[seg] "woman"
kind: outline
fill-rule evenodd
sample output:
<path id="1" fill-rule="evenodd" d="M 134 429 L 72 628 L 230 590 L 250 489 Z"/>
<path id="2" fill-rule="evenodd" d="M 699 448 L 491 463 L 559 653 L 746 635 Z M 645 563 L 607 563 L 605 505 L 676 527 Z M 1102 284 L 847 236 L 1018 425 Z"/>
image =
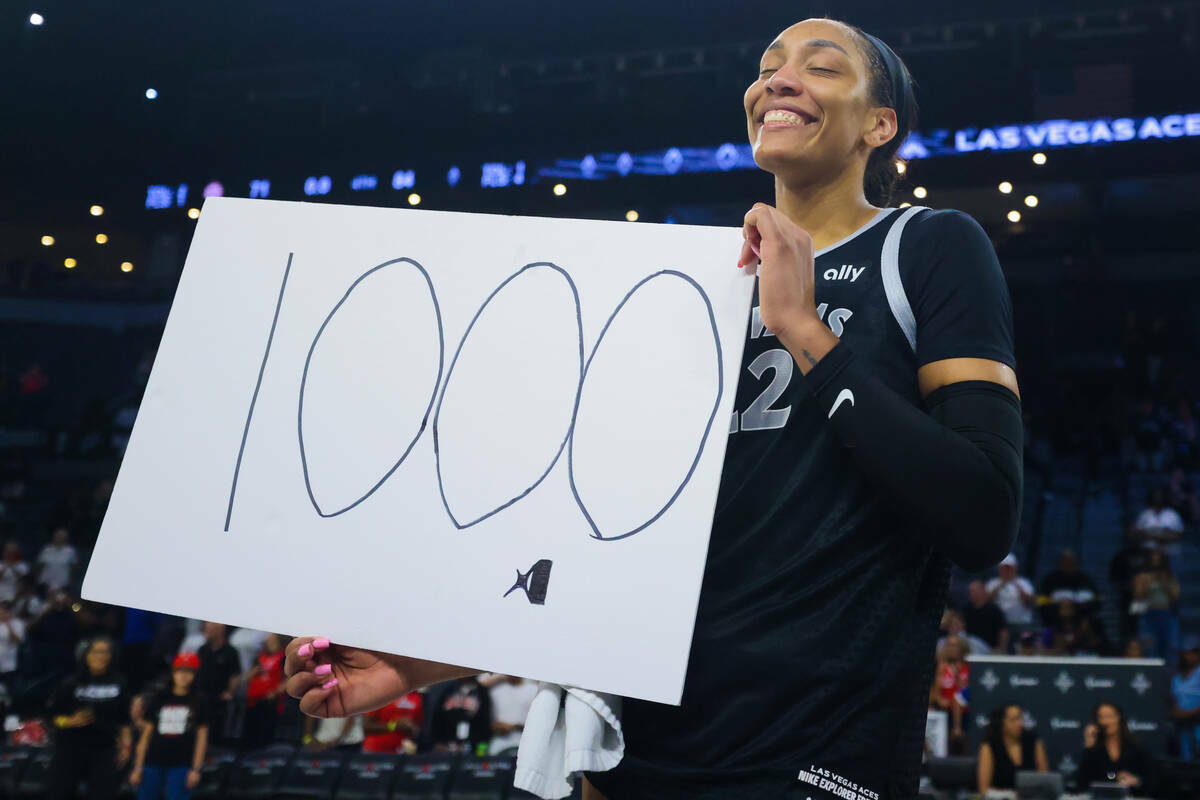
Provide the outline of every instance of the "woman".
<path id="1" fill-rule="evenodd" d="M 979 794 L 985 794 L 992 789 L 1016 790 L 1016 770 L 1034 770 L 1045 773 L 1049 771 L 1048 759 L 1043 743 L 1034 731 L 1024 729 L 1022 708 L 1016 702 L 995 707 L 989 715 L 989 723 L 980 746 L 977 761 L 977 777 Z"/>
<path id="2" fill-rule="evenodd" d="M 1007 289 L 991 243 L 978 224 L 963 212 L 892 208 L 898 148 L 915 123 L 912 78 L 889 47 L 855 28 L 827 18 L 793 24 L 768 47 L 743 102 L 756 164 L 775 176 L 775 206 L 758 203 L 745 214 L 739 268 L 757 269 L 757 285 L 718 497 L 681 706 L 623 700 L 624 756 L 612 771 L 587 773 L 589 796 L 614 799 L 837 797 L 851 784 L 873 800 L 916 796 L 934 648 L 952 561 L 974 572 L 995 565 L 1011 548 L 1020 508 L 1022 427 Z M 358 713 L 420 686 L 477 671 L 337 646 L 304 636 L 288 647 L 288 688 L 306 713 L 323 716 Z"/>
<path id="3" fill-rule="evenodd" d="M 1084 729 L 1085 750 L 1081 757 L 1077 777 L 1078 789 L 1085 792 L 1093 782 L 1118 783 L 1131 789 L 1134 796 L 1153 796 L 1155 789 L 1155 769 L 1153 759 L 1138 743 L 1129 730 L 1124 714 L 1115 704 L 1102 702 L 1095 707 L 1092 722 Z"/>
<path id="4" fill-rule="evenodd" d="M 1195 760 L 1200 757 L 1200 641 L 1190 641 L 1180 655 L 1179 672 L 1172 678 L 1170 716 L 1175 722 L 1180 745 L 1180 757 L 1185 760 Z"/>
<path id="5" fill-rule="evenodd" d="M 1149 656 L 1162 658 L 1169 661 L 1175 658 L 1179 639 L 1179 620 L 1176 608 L 1180 595 L 1180 586 L 1161 550 L 1152 550 L 1147 553 L 1145 567 L 1134 577 L 1134 602 L 1145 608 L 1141 616 L 1140 629 L 1142 638 L 1152 643 Z"/>
<path id="6" fill-rule="evenodd" d="M 279 634 L 271 633 L 266 636 L 254 664 L 245 676 L 247 709 L 246 713 L 243 742 L 246 748 L 251 749 L 266 747 L 273 741 L 278 720 L 282 713 L 284 684 L 283 669 L 284 654 L 283 639 Z"/>
<path id="7" fill-rule="evenodd" d="M 208 742 L 208 700 L 194 689 L 194 681 L 201 662 L 196 653 L 184 652 L 174 658 L 170 689 L 154 694 L 145 704 L 140 723 L 141 734 L 129 783 L 138 788 L 138 800 L 157 800 L 165 796 L 169 800 L 187 800 L 200 780 Z"/>
<path id="8" fill-rule="evenodd" d="M 965 735 L 963 724 L 968 708 L 965 698 L 969 683 L 969 666 L 966 660 L 968 648 L 963 639 L 956 635 L 950 635 L 937 654 L 937 669 L 934 682 L 930 692 L 930 706 L 950 713 L 951 723 L 950 739 L 952 749 L 959 752 Z"/>
<path id="9" fill-rule="evenodd" d="M 86 646 L 80 671 L 61 684 L 49 703 L 49 713 L 55 734 L 55 747 L 48 773 L 48 800 L 64 800 L 75 795 L 75 789 L 81 778 L 86 778 L 90 800 L 109 800 L 117 795 L 118 772 L 129 760 L 132 738 L 128 717 L 129 700 L 123 677 L 116 671 L 114 645 L 107 637 L 95 637 Z"/>

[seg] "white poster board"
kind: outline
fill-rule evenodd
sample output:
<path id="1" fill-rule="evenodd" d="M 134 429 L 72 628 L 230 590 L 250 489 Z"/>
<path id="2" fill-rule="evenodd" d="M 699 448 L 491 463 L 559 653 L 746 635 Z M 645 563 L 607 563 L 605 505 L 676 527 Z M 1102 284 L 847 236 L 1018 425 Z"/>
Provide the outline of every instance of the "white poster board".
<path id="1" fill-rule="evenodd" d="M 753 279 L 733 265 L 742 240 L 739 229 L 551 219 L 209 197 L 200 218 L 156 360 L 83 587 L 87 599 L 289 634 L 320 634 L 342 643 L 668 703 L 680 701 L 748 318 Z"/>

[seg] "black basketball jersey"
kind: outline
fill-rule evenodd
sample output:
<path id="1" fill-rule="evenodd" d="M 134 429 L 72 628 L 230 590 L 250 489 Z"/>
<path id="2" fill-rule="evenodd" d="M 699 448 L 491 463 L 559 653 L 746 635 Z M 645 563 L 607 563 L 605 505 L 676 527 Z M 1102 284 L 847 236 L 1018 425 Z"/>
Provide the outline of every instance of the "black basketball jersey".
<path id="1" fill-rule="evenodd" d="M 642 798 L 783 798 L 894 800 L 916 796 L 936 638 L 947 589 L 950 562 L 924 542 L 918 523 L 866 482 L 828 423 L 831 409 L 817 406 L 789 352 L 761 322 L 756 293 L 751 316 L 709 548 L 681 707 L 625 698 L 622 716 L 627 751 L 616 769 L 587 776 L 611 800 Z M 899 396 L 923 409 L 916 372 L 924 364 L 953 357 L 979 357 L 1014 365 L 1010 296 L 991 243 L 978 223 L 962 211 L 884 208 L 857 232 L 815 253 L 815 298 L 822 321 Z"/>

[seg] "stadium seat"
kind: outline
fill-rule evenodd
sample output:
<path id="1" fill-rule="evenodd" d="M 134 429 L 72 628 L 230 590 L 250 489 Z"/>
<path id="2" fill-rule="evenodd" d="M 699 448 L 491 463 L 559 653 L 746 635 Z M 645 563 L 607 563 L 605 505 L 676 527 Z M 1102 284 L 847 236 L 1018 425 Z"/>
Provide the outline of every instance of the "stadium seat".
<path id="1" fill-rule="evenodd" d="M 47 790 L 47 779 L 49 772 L 49 766 L 53 753 L 51 748 L 35 748 L 28 760 L 13 796 L 22 798 L 26 797 L 43 798 Z"/>
<path id="2" fill-rule="evenodd" d="M 976 791 L 977 783 L 976 761 L 975 757 L 959 757 L 930 757 L 926 762 L 926 772 L 935 788 L 943 790 L 954 790 L 964 789 L 970 792 Z"/>
<path id="3" fill-rule="evenodd" d="M 512 785 L 515 759 L 496 757 L 470 757 L 462 760 L 454 774 L 449 793 L 449 800 L 504 800 L 507 789 Z"/>
<path id="4" fill-rule="evenodd" d="M 23 771 L 33 754 L 33 749 L 28 747 L 5 747 L 0 749 L 0 796 L 11 796 L 15 791 Z"/>
<path id="5" fill-rule="evenodd" d="M 210 748 L 207 753 L 200 781 L 191 796 L 197 800 L 220 800 L 226 797 L 229 778 L 238 759 L 236 754 L 232 751 L 216 748 Z"/>
<path id="6" fill-rule="evenodd" d="M 320 798 L 324 800 L 332 800 L 345 760 L 345 754 L 335 751 L 316 753 L 297 753 L 283 781 L 275 795 L 278 800 L 302 800 L 306 798 Z"/>
<path id="7" fill-rule="evenodd" d="M 240 800 L 253 800 L 273 797 L 281 784 L 293 757 L 292 749 L 270 748 L 250 753 L 240 758 L 233 768 L 228 787 L 228 796 Z"/>
<path id="8" fill-rule="evenodd" d="M 400 765 L 406 760 L 404 756 L 397 755 L 365 753 L 351 757 L 345 767 L 336 790 L 336 800 L 387 800 L 390 796 Z"/>
<path id="9" fill-rule="evenodd" d="M 446 800 L 448 791 L 458 760 L 456 756 L 440 755 L 410 757 L 401 762 L 394 786 L 392 800 Z"/>

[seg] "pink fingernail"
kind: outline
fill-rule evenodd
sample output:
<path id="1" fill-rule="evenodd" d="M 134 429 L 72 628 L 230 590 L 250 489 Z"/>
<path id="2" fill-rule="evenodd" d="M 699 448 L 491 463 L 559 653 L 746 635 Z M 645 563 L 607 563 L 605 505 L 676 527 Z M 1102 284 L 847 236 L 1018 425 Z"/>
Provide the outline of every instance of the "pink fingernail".
<path id="1" fill-rule="evenodd" d="M 323 664 L 316 667 L 314 671 L 314 674 L 321 676 L 330 674 L 332 670 L 332 666 L 329 664 Z"/>
<path id="2" fill-rule="evenodd" d="M 297 655 L 302 658 L 308 658 L 312 653 L 312 648 L 309 644 L 305 644 L 300 647 L 297 651 Z"/>
<path id="3" fill-rule="evenodd" d="M 323 684 L 321 688 L 324 690 L 330 689 L 338 684 L 338 679 L 334 678 Z"/>
<path id="4" fill-rule="evenodd" d="M 737 267 L 740 270 L 742 267 L 742 265 L 739 260 Z"/>
<path id="5" fill-rule="evenodd" d="M 330 646 L 330 640 L 327 638 L 318 638 L 312 642 L 313 647 L 315 650 L 319 650 L 327 648 Z"/>

